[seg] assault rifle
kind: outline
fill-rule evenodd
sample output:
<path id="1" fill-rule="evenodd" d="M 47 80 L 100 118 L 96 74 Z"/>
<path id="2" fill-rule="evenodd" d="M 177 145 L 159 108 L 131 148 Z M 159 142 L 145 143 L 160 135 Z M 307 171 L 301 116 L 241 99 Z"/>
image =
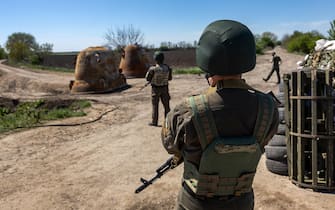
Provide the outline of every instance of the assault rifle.
<path id="1" fill-rule="evenodd" d="M 143 179 L 145 178 L 140 178 L 140 180 L 143 184 L 136 189 L 135 192 L 135 193 L 139 193 L 140 192 L 153 183 L 154 181 L 162 176 L 168 171 L 178 166 L 182 161 L 183 160 L 175 156 L 174 156 L 172 157 L 171 157 L 162 165 L 157 169 L 156 170 L 156 175 L 149 180 Z"/>
<path id="2" fill-rule="evenodd" d="M 277 104 L 277 105 L 281 105 L 282 103 L 281 102 L 275 95 L 272 91 L 269 91 L 267 94 L 271 95 L 275 100 Z"/>
<path id="3" fill-rule="evenodd" d="M 145 85 L 139 88 L 139 91 L 141 91 L 151 83 L 149 80 Z"/>

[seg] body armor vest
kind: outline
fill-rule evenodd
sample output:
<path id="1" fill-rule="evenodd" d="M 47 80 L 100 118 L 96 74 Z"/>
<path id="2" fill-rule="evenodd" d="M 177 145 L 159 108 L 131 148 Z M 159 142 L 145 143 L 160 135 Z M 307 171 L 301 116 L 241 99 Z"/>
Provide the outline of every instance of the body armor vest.
<path id="1" fill-rule="evenodd" d="M 170 71 L 169 67 L 167 65 L 163 64 L 164 65 L 157 65 L 153 67 L 152 66 L 154 72 L 153 77 L 151 80 L 151 84 L 155 86 L 164 86 L 168 85 L 168 83 Z"/>
<path id="2" fill-rule="evenodd" d="M 219 137 L 213 116 L 208 104 L 206 95 L 195 96 L 188 98 L 188 103 L 192 109 L 193 115 L 192 119 L 198 135 L 203 152 L 201 157 L 199 167 L 188 161 L 184 161 L 184 173 L 183 178 L 188 187 L 197 195 L 209 197 L 216 196 L 220 196 L 233 195 L 237 196 L 251 191 L 253 180 L 259 160 L 263 151 L 259 144 L 265 139 L 265 135 L 268 131 L 271 123 L 275 105 L 273 99 L 269 96 L 256 91 L 258 99 L 258 113 L 255 128 L 252 136 L 236 137 Z"/>

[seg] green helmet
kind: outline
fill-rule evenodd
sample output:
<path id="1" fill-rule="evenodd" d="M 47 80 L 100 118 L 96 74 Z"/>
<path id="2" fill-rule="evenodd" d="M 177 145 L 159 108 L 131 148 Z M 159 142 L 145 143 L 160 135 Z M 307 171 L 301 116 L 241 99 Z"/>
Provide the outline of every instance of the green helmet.
<path id="1" fill-rule="evenodd" d="M 202 70 L 211 74 L 212 75 L 231 75 L 238 74 L 250 71 L 255 67 L 256 61 L 256 50 L 254 37 L 251 31 L 244 25 L 236 21 L 230 20 L 219 20 L 214 22 L 213 22 L 207 26 L 200 37 L 196 51 L 196 60 L 197 64 Z"/>
<path id="2" fill-rule="evenodd" d="M 153 56 L 153 59 L 158 62 L 163 63 L 164 59 L 164 54 L 160 51 L 156 51 Z"/>

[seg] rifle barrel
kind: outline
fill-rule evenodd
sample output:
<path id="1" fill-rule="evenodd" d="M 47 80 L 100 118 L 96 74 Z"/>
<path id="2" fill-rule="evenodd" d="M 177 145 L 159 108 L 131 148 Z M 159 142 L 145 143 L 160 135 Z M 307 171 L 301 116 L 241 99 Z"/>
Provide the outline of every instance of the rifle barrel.
<path id="1" fill-rule="evenodd" d="M 156 170 L 156 175 L 149 180 L 143 179 L 145 178 L 140 178 L 140 180 L 142 183 L 142 185 L 138 187 L 135 191 L 135 193 L 139 193 L 140 192 L 150 185 L 157 179 L 164 175 L 166 172 L 175 167 L 175 165 L 173 168 L 173 157 L 171 157 L 162 165 L 157 169 Z"/>

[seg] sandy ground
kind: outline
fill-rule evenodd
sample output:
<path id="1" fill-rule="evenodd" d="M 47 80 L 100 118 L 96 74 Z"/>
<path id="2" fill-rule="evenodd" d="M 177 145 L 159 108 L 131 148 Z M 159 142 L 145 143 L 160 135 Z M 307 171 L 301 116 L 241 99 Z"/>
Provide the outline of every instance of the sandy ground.
<path id="1" fill-rule="evenodd" d="M 73 78 L 73 74 L 59 73 L 49 73 L 38 71 L 29 71 L 0 65 L 0 96 L 14 98 L 23 100 L 28 99 L 55 97 L 64 99 L 71 98 L 84 98 L 92 100 L 93 107 L 87 110 L 88 116 L 68 119 L 53 123 L 69 124 L 88 121 L 96 118 L 104 112 L 108 112 L 99 120 L 93 123 L 78 126 L 46 127 L 15 131 L 0 136 L 0 210 L 21 209 L 27 210 L 34 209 L 104 209 L 127 210 L 140 209 L 145 210 L 160 209 L 173 209 L 177 193 L 179 189 L 182 172 L 182 166 L 171 171 L 148 188 L 139 194 L 134 194 L 134 190 L 140 185 L 140 177 L 149 178 L 154 175 L 156 168 L 162 164 L 169 156 L 162 147 L 160 137 L 161 128 L 147 126 L 151 116 L 150 86 L 139 92 L 140 87 L 145 84 L 144 79 L 127 79 L 127 83 L 132 87 L 121 92 L 105 94 L 85 95 L 70 95 L 68 89 L 68 83 Z M 253 187 L 255 192 L 255 209 L 261 210 L 302 209 L 310 210 L 335 209 L 335 194 L 314 192 L 308 189 L 299 188 L 290 181 L 287 176 L 279 176 L 268 171 L 265 166 L 265 159 L 264 154 L 258 168 Z M 170 84 L 171 102 L 171 108 L 187 96 L 200 93 L 208 87 L 203 75 L 176 75 Z M 248 73 L 244 77 L 249 84 L 260 90 L 278 92 L 275 74 L 267 84 L 261 79 L 268 74 L 271 67 L 271 51 L 264 55 L 258 56 L 256 69 Z M 277 53 L 282 58 L 283 63 L 281 67 L 282 73 L 288 72 L 295 69 L 297 60 L 301 60 L 303 56 L 289 54 L 281 49 L 276 49 Z M 160 104 L 160 124 L 162 124 L 163 109 Z"/>

